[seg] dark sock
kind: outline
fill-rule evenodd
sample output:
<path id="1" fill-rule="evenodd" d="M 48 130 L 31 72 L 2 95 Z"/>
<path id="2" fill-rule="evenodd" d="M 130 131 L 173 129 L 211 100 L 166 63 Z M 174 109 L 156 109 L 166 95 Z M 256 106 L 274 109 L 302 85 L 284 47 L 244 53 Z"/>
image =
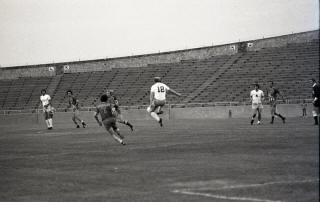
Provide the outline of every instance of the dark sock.
<path id="1" fill-rule="evenodd" d="M 275 115 L 279 116 L 282 120 L 283 119 L 285 118 L 280 114 L 275 113 Z"/>
<path id="2" fill-rule="evenodd" d="M 130 126 L 131 128 L 132 126 L 132 124 L 127 121 L 126 120 L 126 125 Z"/>
<path id="3" fill-rule="evenodd" d="M 318 125 L 318 116 L 314 116 L 315 124 L 316 125 Z"/>
<path id="4" fill-rule="evenodd" d="M 274 121 L 274 116 L 272 116 L 271 119 L 271 123 L 275 122 Z"/>

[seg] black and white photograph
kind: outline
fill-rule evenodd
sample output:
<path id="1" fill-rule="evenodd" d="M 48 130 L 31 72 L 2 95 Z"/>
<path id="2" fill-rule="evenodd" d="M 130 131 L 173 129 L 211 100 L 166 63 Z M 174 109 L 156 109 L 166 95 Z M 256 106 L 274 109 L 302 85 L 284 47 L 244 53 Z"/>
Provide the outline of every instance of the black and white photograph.
<path id="1" fill-rule="evenodd" d="M 320 69 L 319 64 L 319 0 L 43 0 L 0 0 L 0 202 L 210 202 L 319 202 Z"/>

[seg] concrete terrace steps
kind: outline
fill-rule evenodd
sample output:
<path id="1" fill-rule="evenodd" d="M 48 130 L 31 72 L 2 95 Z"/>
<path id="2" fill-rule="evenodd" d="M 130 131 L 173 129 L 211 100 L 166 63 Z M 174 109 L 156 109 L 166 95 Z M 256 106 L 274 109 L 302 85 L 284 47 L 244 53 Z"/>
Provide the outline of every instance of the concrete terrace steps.
<path id="1" fill-rule="evenodd" d="M 226 60 L 224 64 L 219 68 L 217 70 L 214 74 L 199 86 L 195 91 L 191 93 L 181 102 L 186 103 L 187 103 L 191 101 L 194 97 L 198 96 L 208 85 L 214 82 L 218 79 L 220 75 L 227 71 L 233 63 L 237 63 L 235 62 L 244 54 L 239 53 L 239 54 L 234 55 L 229 58 L 226 58 Z"/>

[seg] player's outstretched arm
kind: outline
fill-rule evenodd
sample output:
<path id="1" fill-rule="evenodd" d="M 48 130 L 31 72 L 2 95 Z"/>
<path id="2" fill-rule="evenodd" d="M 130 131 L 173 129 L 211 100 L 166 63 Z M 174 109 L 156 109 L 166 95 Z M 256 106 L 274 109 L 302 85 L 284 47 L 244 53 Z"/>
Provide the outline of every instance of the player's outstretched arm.
<path id="1" fill-rule="evenodd" d="M 171 93 L 175 95 L 180 97 L 181 95 L 181 94 L 170 88 L 169 91 L 169 93 Z"/>

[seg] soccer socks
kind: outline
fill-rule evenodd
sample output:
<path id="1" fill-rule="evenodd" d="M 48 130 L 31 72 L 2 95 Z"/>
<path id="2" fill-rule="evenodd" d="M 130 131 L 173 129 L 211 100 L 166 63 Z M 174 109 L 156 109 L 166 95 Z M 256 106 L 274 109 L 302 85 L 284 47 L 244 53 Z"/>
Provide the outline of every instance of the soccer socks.
<path id="1" fill-rule="evenodd" d="M 283 120 L 286 118 L 281 115 L 282 114 L 275 113 L 275 115 L 279 117 Z"/>
<path id="2" fill-rule="evenodd" d="M 160 122 L 160 118 L 155 112 L 151 112 L 150 115 L 158 122 Z"/>
<path id="3" fill-rule="evenodd" d="M 123 145 L 126 145 L 124 141 L 123 140 L 124 137 L 119 133 L 118 129 L 114 130 L 110 130 L 109 132 L 113 137 L 116 141 Z"/>
<path id="4" fill-rule="evenodd" d="M 254 119 L 256 116 L 256 115 L 255 113 L 252 117 L 250 124 L 253 125 L 254 121 Z"/>
<path id="5" fill-rule="evenodd" d="M 261 120 L 261 113 L 258 113 L 258 122 L 262 121 Z"/>
<path id="6" fill-rule="evenodd" d="M 87 127 L 86 126 L 86 123 L 82 120 L 81 121 L 83 128 Z"/>
<path id="7" fill-rule="evenodd" d="M 133 125 L 127 121 L 125 121 L 125 124 L 129 126 L 131 130 L 132 132 L 133 130 Z"/>
<path id="8" fill-rule="evenodd" d="M 318 116 L 314 116 L 315 124 L 316 125 L 320 124 L 318 122 Z"/>
<path id="9" fill-rule="evenodd" d="M 53 121 L 50 117 L 50 119 L 48 119 L 50 127 L 53 127 Z"/>
<path id="10" fill-rule="evenodd" d="M 49 120 L 47 119 L 45 121 L 46 123 L 48 129 L 50 126 Z"/>
<path id="11" fill-rule="evenodd" d="M 126 125 L 130 127 L 131 131 L 133 131 L 133 126 L 129 121 L 125 120 L 118 120 L 118 122 Z"/>
<path id="12" fill-rule="evenodd" d="M 271 122 L 269 123 L 273 124 L 274 120 L 274 116 L 271 117 Z"/>
<path id="13" fill-rule="evenodd" d="M 52 119 L 50 118 L 51 119 L 46 119 L 45 121 L 47 125 L 48 130 L 49 129 L 52 129 L 53 125 L 52 124 Z"/>

